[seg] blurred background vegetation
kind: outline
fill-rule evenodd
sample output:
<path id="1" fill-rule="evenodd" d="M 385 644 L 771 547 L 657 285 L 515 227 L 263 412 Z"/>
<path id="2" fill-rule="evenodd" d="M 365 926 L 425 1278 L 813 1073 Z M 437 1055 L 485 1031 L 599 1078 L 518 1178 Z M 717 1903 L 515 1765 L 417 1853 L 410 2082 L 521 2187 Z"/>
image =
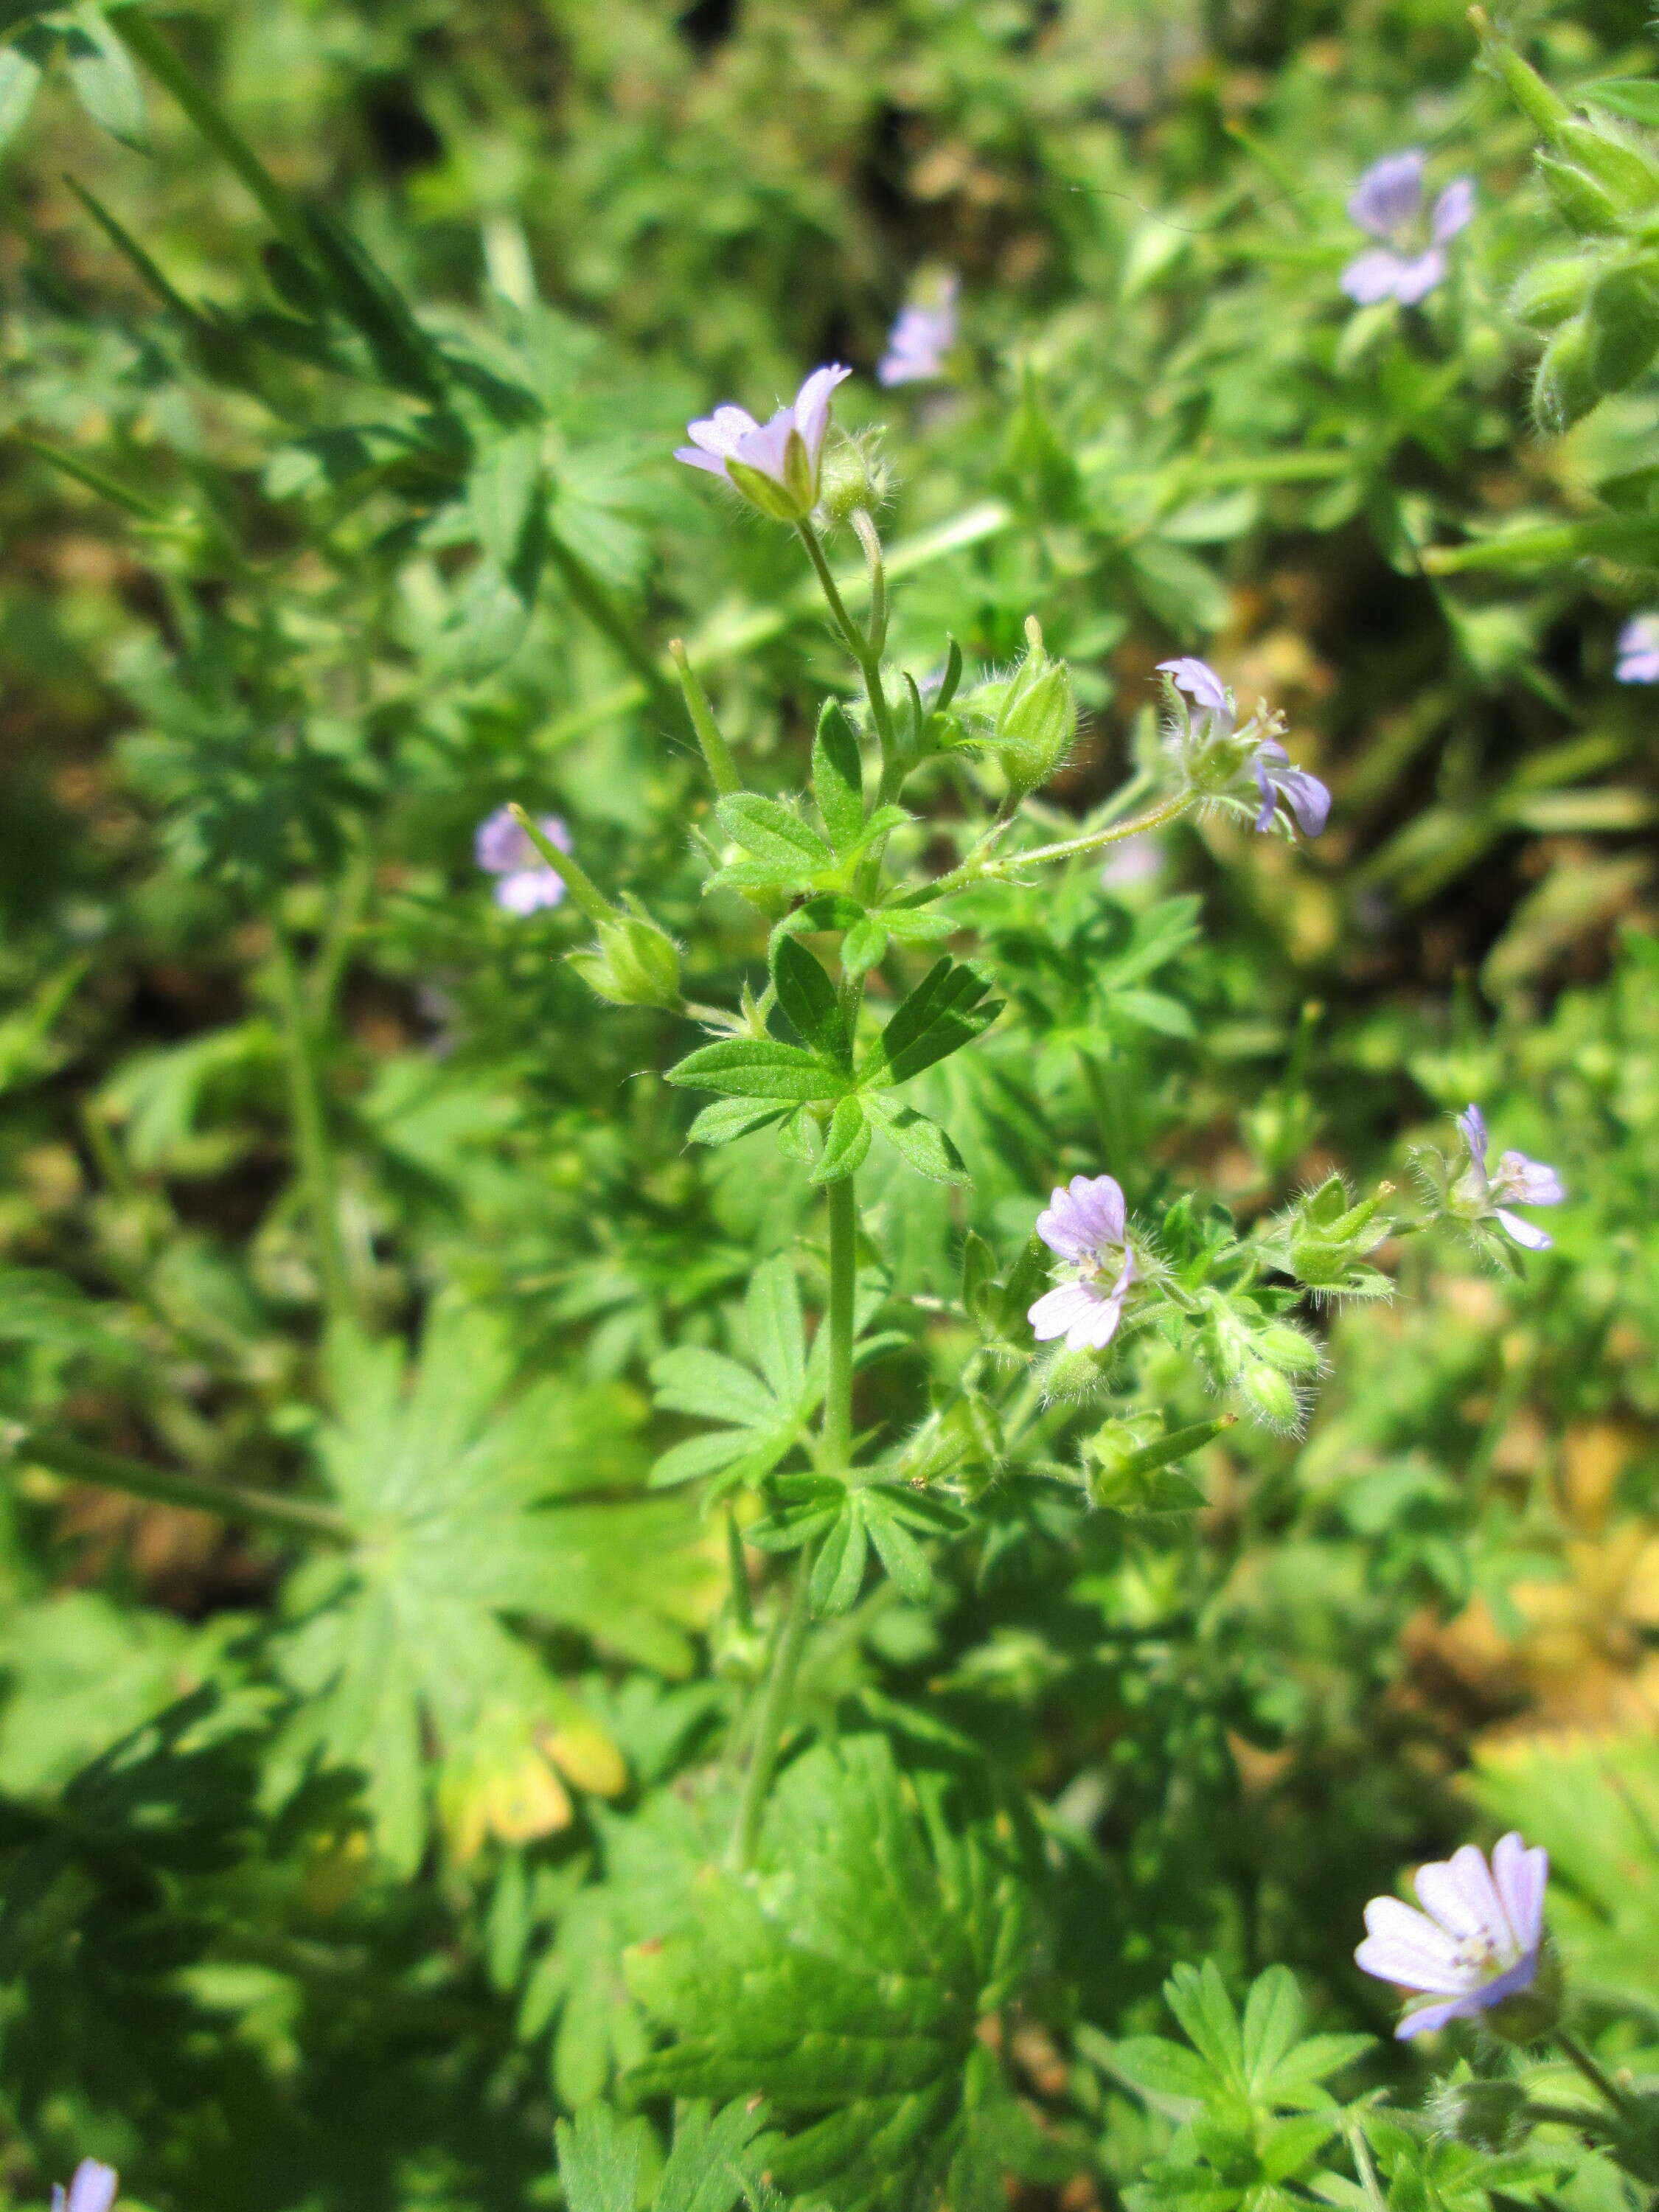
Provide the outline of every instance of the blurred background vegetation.
<path id="1" fill-rule="evenodd" d="M 726 397 L 758 409 L 831 359 L 858 371 L 837 410 L 850 427 L 886 423 L 896 653 L 914 665 L 946 629 L 973 661 L 1006 662 L 1031 611 L 1077 667 L 1085 741 L 1043 804 L 1080 812 L 1115 787 L 1152 743 L 1154 665 L 1201 651 L 1330 783 L 1333 823 L 1294 849 L 1212 821 L 1133 863 L 1015 896 L 988 920 L 1013 1024 L 939 1091 L 974 1173 L 972 1202 L 895 1179 L 872 1188 L 892 1264 L 898 1371 L 949 1368 L 952 1328 L 910 1302 L 948 1291 L 969 1219 L 1006 1255 L 1060 1174 L 1110 1169 L 1133 1206 L 1190 1182 L 1250 1218 L 1332 1168 L 1405 1180 L 1405 1148 L 1478 1097 L 1500 1142 L 1556 1164 L 1558 1246 L 1511 1285 L 1453 1246 L 1412 1251 L 1399 1304 L 1333 1327 L 1332 1375 L 1304 1440 L 1225 1439 L 1204 1459 L 1199 1522 L 1155 1553 L 1101 1516 L 1079 1550 L 1010 1534 L 929 1607 L 872 1600 L 811 1685 L 817 1726 L 874 1723 L 948 1760 L 953 1738 L 1048 1806 L 1057 1838 L 1054 2017 L 1023 2061 L 1044 2094 L 1071 2017 L 1133 2025 L 1174 1960 L 1287 1960 L 1333 2017 L 1376 2024 L 1381 1997 L 1347 1966 L 1360 1905 L 1486 1814 L 1558 1854 L 1584 1985 L 1620 2013 L 1621 2051 L 1659 2025 L 1659 955 L 1652 693 L 1613 674 L 1620 627 L 1659 592 L 1644 540 L 1659 462 L 1650 375 L 1562 434 L 1531 412 L 1536 338 L 1510 307 L 1524 270 L 1571 242 L 1532 171 L 1533 138 L 1451 0 L 213 0 L 143 18 L 234 121 L 218 148 L 88 4 L 44 17 L 18 4 L 0 101 L 0 2102 L 6 2179 L 24 2200 L 83 2148 L 129 2169 L 141 2202 L 282 2207 L 548 2194 L 546 2128 L 645 2048 L 617 1961 L 700 1848 L 678 1778 L 707 1762 L 747 1660 L 720 1557 L 687 1510 L 641 1492 L 651 1358 L 672 1343 L 715 1340 L 763 1253 L 801 1228 L 803 1201 L 762 1142 L 685 1151 L 669 1058 L 675 1024 L 599 1010 L 556 957 L 581 940 L 566 909 L 525 919 L 491 904 L 476 823 L 509 798 L 577 831 L 591 869 L 647 899 L 690 945 L 696 997 L 757 959 L 736 906 L 700 902 L 696 757 L 659 656 L 684 635 L 753 779 L 781 781 L 804 756 L 817 699 L 842 677 L 771 533 L 734 520 L 667 458 L 688 416 Z M 327 1553 L 101 1485 L 76 1449 L 383 1511 L 389 1465 L 434 1516 L 434 1554 L 348 1591 Z M 1346 301 L 1357 178 L 1379 155 L 1424 148 L 1431 183 L 1475 179 L 1480 204 L 1445 283 L 1413 311 Z M 1519 6 L 1508 27 L 1566 94 L 1611 85 L 1631 113 L 1658 87 L 1654 41 L 1631 0 Z M 961 342 L 939 385 L 880 392 L 872 374 L 898 307 L 930 270 L 961 276 Z M 1146 2148 L 1127 2102 L 1103 2118 L 1090 2187 L 1109 2196 Z M 356 1317 L 378 1340 L 330 1368 L 323 1316 Z M 424 1339 L 422 1394 L 397 1401 L 396 1354 Z"/>

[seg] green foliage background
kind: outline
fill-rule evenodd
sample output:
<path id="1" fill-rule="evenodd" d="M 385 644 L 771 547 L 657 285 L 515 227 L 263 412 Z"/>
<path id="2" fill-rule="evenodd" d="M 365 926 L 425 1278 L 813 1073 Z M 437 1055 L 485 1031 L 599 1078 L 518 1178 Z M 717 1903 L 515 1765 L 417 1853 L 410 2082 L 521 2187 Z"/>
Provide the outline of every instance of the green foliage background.
<path id="1" fill-rule="evenodd" d="M 1451 0 L 221 0 L 142 14 L 242 135 L 214 146 L 95 9 L 5 9 L 0 501 L 0 1407 L 10 1453 L 0 1495 L 0 2180 L 22 2203 L 92 2152 L 157 2208 L 546 2204 L 728 2212 L 744 2187 L 842 2206 L 1003 2203 L 1003 2176 L 1068 2207 L 1372 2203 L 1328 2080 L 1414 2108 L 1425 2069 L 1381 2044 L 1387 1999 L 1349 1964 L 1364 1899 L 1496 1820 L 1555 1852 L 1558 1932 L 1609 2063 L 1656 2040 L 1659 1043 L 1652 693 L 1613 681 L 1613 639 L 1659 569 L 1653 376 L 1540 426 L 1516 283 L 1575 240 L 1533 173 L 1534 137 Z M 809 1656 L 754 1886 L 722 1869 L 743 1713 L 780 1582 L 732 1597 L 721 1519 L 649 1474 L 780 1464 L 815 1401 L 800 1316 L 823 1300 L 818 1206 L 763 1131 L 718 1152 L 686 1145 L 694 1106 L 658 1073 L 700 1041 L 687 1020 L 599 1006 L 560 956 L 587 941 L 580 915 L 504 915 L 471 859 L 475 825 L 507 799 L 569 821 L 587 866 L 686 941 L 690 995 L 726 1001 L 764 964 L 764 929 L 704 877 L 689 830 L 714 827 L 663 645 L 684 635 L 752 786 L 801 781 L 822 695 L 847 688 L 794 550 L 667 459 L 687 417 L 729 396 L 758 409 L 822 359 L 852 362 L 839 419 L 887 428 L 895 660 L 1006 665 L 1031 612 L 1077 673 L 1085 736 L 1034 811 L 1057 836 L 1150 756 L 1155 662 L 1194 650 L 1279 707 L 1336 799 L 1331 830 L 1297 848 L 1204 817 L 1167 834 L 1148 874 L 1091 867 L 972 905 L 1006 1013 L 914 1094 L 961 1147 L 969 1189 L 871 1154 L 860 1423 L 946 1406 L 979 1517 L 877 1516 Z M 1256 1218 L 1329 1170 L 1389 1176 L 1467 1100 L 1567 1183 L 1553 1251 L 1500 1283 L 1449 1239 L 1383 1253 L 1403 1295 L 1328 1318 L 1329 1370 L 1303 1437 L 1237 1427 L 1189 1462 L 1202 1510 L 1092 1510 L 1004 1481 L 979 1401 L 950 1396 L 978 1339 L 957 1294 L 969 1229 L 1006 1272 L 1054 1181 L 1110 1170 L 1139 1210 L 1193 1189 Z M 1420 313 L 1348 305 L 1346 193 L 1370 161 L 1407 143 L 1478 182 L 1480 211 Z M 1371 2151 L 1390 2203 L 1635 2202 L 1636 2185 L 1566 2140 L 1492 2162 L 1394 2113 Z M 1516 7 L 1507 27 L 1557 88 L 1651 122 L 1659 58 L 1639 7 Z M 963 336 L 946 386 L 882 393 L 871 374 L 894 313 L 928 266 L 961 271 Z M 191 1510 L 190 1478 L 291 1500 L 287 1530 Z M 1142 1381 L 1185 1421 L 1212 1410 L 1195 1362 L 1160 1348 Z M 145 1503 L 100 1481 L 99 1451 L 175 1480 Z M 1045 1450 L 1095 1425 L 1043 1413 Z"/>

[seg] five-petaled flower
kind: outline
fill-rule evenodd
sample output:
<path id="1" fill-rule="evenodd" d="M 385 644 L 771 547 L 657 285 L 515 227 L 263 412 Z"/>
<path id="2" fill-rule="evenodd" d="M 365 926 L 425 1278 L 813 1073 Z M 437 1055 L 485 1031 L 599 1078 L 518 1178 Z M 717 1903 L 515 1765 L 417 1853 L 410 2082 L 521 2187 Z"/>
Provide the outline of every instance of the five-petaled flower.
<path id="1" fill-rule="evenodd" d="M 1452 2019 L 1473 2017 L 1531 1989 L 1537 1973 L 1542 1942 L 1542 1908 L 1549 1865 L 1544 1847 L 1526 1848 L 1519 1833 L 1510 1832 L 1498 1840 L 1488 1862 L 1474 1845 L 1462 1846 L 1449 1861 L 1420 1867 L 1413 1881 L 1421 1912 L 1394 1897 L 1374 1898 L 1365 1907 L 1366 1939 L 1356 1949 L 1355 1960 L 1365 1972 L 1435 2000 L 1407 2009 L 1395 2031 L 1401 2039 L 1440 2027 Z"/>
<path id="2" fill-rule="evenodd" d="M 1124 1196 L 1115 1179 L 1103 1175 L 1094 1179 L 1076 1176 L 1066 1189 L 1054 1188 L 1049 1206 L 1036 1218 L 1036 1234 L 1075 1272 L 1045 1294 L 1029 1309 L 1028 1318 L 1039 1343 L 1063 1337 L 1069 1350 L 1103 1349 L 1119 1326 L 1126 1296 L 1135 1278 L 1134 1258 L 1127 1241 Z"/>
<path id="3" fill-rule="evenodd" d="M 478 826 L 475 839 L 475 857 L 478 866 L 498 878 L 493 896 L 497 905 L 510 914 L 521 916 L 558 905 L 566 892 L 563 880 L 543 859 L 509 809 L 503 806 Z M 550 843 L 569 851 L 571 840 L 564 822 L 556 816 L 538 817 L 538 827 Z"/>
<path id="4" fill-rule="evenodd" d="M 1550 1249 L 1553 1240 L 1540 1228 L 1508 1210 L 1504 1201 L 1544 1206 L 1563 1202 L 1566 1194 L 1555 1170 L 1511 1149 L 1500 1155 L 1495 1172 L 1487 1171 L 1489 1138 L 1480 1108 L 1473 1103 L 1455 1118 L 1468 1150 L 1468 1164 L 1453 1195 L 1479 1219 L 1494 1219 L 1513 1241 L 1534 1251 Z"/>
<path id="5" fill-rule="evenodd" d="M 1422 236 L 1424 152 L 1413 149 L 1380 159 L 1362 177 L 1346 204 L 1352 222 L 1382 243 L 1359 254 L 1343 271 L 1340 289 L 1358 303 L 1370 305 L 1392 297 L 1407 306 L 1418 303 L 1441 283 L 1447 273 L 1446 244 L 1472 220 L 1475 204 L 1474 185 L 1468 177 L 1455 178 L 1438 195 L 1429 216 L 1427 245 Z"/>
<path id="6" fill-rule="evenodd" d="M 1650 613 L 1632 617 L 1621 629 L 1617 642 L 1616 680 L 1627 684 L 1659 684 L 1659 614 Z"/>
<path id="7" fill-rule="evenodd" d="M 915 299 L 902 309 L 890 331 L 886 350 L 878 366 L 877 376 L 883 386 L 939 380 L 945 374 L 945 359 L 956 342 L 957 331 L 957 301 L 958 279 L 952 273 L 939 279 L 931 299 Z"/>
<path id="8" fill-rule="evenodd" d="M 119 2181 L 115 2169 L 88 2157 L 78 2164 L 66 2193 L 62 2185 L 54 2185 L 52 2193 L 52 2212 L 110 2212 Z"/>
<path id="9" fill-rule="evenodd" d="M 833 364 L 816 368 L 804 381 L 793 404 L 780 407 L 763 426 L 735 404 L 719 406 L 711 416 L 687 425 L 691 445 L 677 449 L 675 459 L 726 479 L 752 504 L 774 519 L 791 522 L 805 521 L 817 501 L 821 459 L 834 389 L 853 372 L 844 366 Z"/>
<path id="10" fill-rule="evenodd" d="M 1195 702 L 1201 720 L 1188 716 L 1186 727 L 1179 732 L 1188 773 L 1202 786 L 1207 771 L 1218 772 L 1221 779 L 1212 795 L 1236 799 L 1239 793 L 1225 787 L 1245 769 L 1254 780 L 1260 804 L 1254 827 L 1261 834 L 1273 830 L 1282 802 L 1306 836 L 1317 836 L 1326 826 L 1331 803 L 1328 790 L 1316 776 L 1291 764 L 1285 748 L 1272 732 L 1283 725 L 1276 716 L 1237 730 L 1235 699 L 1214 671 L 1200 659 L 1187 656 L 1158 664 L 1176 688 Z"/>

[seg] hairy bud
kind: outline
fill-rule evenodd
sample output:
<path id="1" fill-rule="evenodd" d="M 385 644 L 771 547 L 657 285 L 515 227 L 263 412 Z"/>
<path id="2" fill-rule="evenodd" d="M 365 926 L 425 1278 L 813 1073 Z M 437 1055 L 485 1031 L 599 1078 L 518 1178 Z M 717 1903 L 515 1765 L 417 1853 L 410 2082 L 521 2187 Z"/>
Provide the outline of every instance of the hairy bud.
<path id="1" fill-rule="evenodd" d="M 1659 205 L 1659 163 L 1645 148 L 1604 119 L 1591 121 L 1575 117 L 1559 124 L 1555 133 L 1557 144 L 1626 216 L 1643 215 Z"/>
<path id="2" fill-rule="evenodd" d="M 1034 620 L 1026 624 L 1030 649 L 1001 693 L 993 738 L 1015 797 L 1022 798 L 1047 781 L 1064 762 L 1075 738 L 1078 710 L 1071 672 L 1066 663 L 1050 659 L 1042 642 L 1041 634 Z"/>
<path id="3" fill-rule="evenodd" d="M 1594 258 L 1580 253 L 1549 258 L 1534 264 L 1519 277 L 1510 293 L 1510 309 L 1518 319 L 1534 329 L 1552 330 L 1583 307 L 1595 275 Z"/>
<path id="4" fill-rule="evenodd" d="M 617 915 L 599 924 L 594 946 L 567 955 L 570 963 L 598 995 L 613 1004 L 675 1010 L 681 1005 L 680 954 L 672 939 L 653 921 L 640 913 Z"/>
<path id="5" fill-rule="evenodd" d="M 1588 367 L 1599 396 L 1623 389 L 1645 369 L 1659 346 L 1659 271 L 1650 258 L 1618 262 L 1602 272 L 1591 289 L 1586 316 L 1589 334 Z"/>
<path id="6" fill-rule="evenodd" d="M 1534 378 L 1534 406 L 1540 424 L 1555 432 L 1564 431 L 1587 413 L 1601 396 L 1592 367 L 1593 343 L 1588 321 L 1582 313 L 1563 324 L 1550 340 L 1538 365 Z"/>
<path id="7" fill-rule="evenodd" d="M 1293 1386 L 1276 1367 L 1260 1360 L 1243 1368 L 1237 1378 L 1236 1389 L 1251 1414 L 1267 1425 L 1282 1432 L 1291 1432 L 1300 1426 L 1303 1410 Z"/>
<path id="8" fill-rule="evenodd" d="M 827 525 L 845 526 L 859 510 L 875 515 L 884 503 L 890 487 L 890 472 L 879 450 L 878 431 L 857 438 L 838 434 L 821 457 L 817 508 Z"/>
<path id="9" fill-rule="evenodd" d="M 1524 2088 L 1517 2081 L 1499 2078 L 1443 2082 L 1433 2096 L 1429 2109 L 1430 2121 L 1437 2133 L 1483 2150 L 1497 2154 L 1510 2147 L 1522 2131 L 1527 2099 Z"/>
<path id="10" fill-rule="evenodd" d="M 1583 235 L 1610 235 L 1622 228 L 1622 210 L 1606 187 L 1575 164 L 1541 155 L 1536 165 L 1559 212 L 1571 228 Z"/>

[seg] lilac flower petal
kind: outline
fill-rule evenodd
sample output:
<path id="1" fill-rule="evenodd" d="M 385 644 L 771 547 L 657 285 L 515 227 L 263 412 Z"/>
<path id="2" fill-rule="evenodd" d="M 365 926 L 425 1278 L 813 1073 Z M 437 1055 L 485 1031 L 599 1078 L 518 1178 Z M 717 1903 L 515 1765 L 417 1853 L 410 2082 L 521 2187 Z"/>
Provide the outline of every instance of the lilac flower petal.
<path id="1" fill-rule="evenodd" d="M 735 453 L 738 441 L 758 426 L 745 409 L 729 404 L 716 408 L 712 416 L 688 423 L 688 435 L 695 446 L 722 458 L 729 458 Z"/>
<path id="2" fill-rule="evenodd" d="M 1548 1874 L 1548 1852 L 1542 1845 L 1528 1849 L 1518 1832 L 1512 1832 L 1499 1838 L 1491 1856 L 1494 1881 L 1522 1954 L 1535 1954 L 1542 1936 L 1542 1909 Z"/>
<path id="3" fill-rule="evenodd" d="M 1483 1983 L 1478 1989 L 1457 1996 L 1447 2003 L 1413 2008 L 1407 2013 L 1395 2028 L 1396 2038 L 1404 2039 L 1441 2027 L 1452 2019 L 1474 2017 L 1533 1986 L 1538 1966 L 1538 1953 L 1534 1949 L 1518 1960 L 1503 1973 Z"/>
<path id="4" fill-rule="evenodd" d="M 682 462 L 724 477 L 726 474 L 725 459 L 709 452 L 695 447 L 676 448 L 672 457 Z"/>
<path id="5" fill-rule="evenodd" d="M 1418 1870 L 1413 1886 L 1420 1903 L 1428 1913 L 1457 1939 L 1483 1938 L 1496 1954 L 1509 1954 L 1516 1948 L 1507 1918 L 1484 1854 L 1474 1844 L 1464 1844 L 1446 1862 L 1424 1863 Z"/>
<path id="6" fill-rule="evenodd" d="M 1303 833 L 1309 837 L 1318 836 L 1326 826 L 1331 805 L 1330 793 L 1320 780 L 1304 769 L 1291 769 L 1279 779 L 1279 787 Z"/>
<path id="7" fill-rule="evenodd" d="M 1092 1293 L 1089 1310 L 1077 1318 L 1066 1333 L 1066 1344 L 1070 1350 L 1103 1349 L 1113 1337 L 1121 1321 L 1127 1279 L 1121 1279 L 1109 1293 L 1101 1292 L 1097 1285 L 1081 1285 Z"/>
<path id="8" fill-rule="evenodd" d="M 730 457 L 781 485 L 786 484 L 788 449 L 791 439 L 797 434 L 793 411 L 780 408 L 765 425 L 754 427 L 739 440 Z"/>
<path id="9" fill-rule="evenodd" d="M 1472 1103 L 1465 1110 L 1455 1117 L 1468 1148 L 1472 1163 L 1483 1169 L 1489 1145 L 1488 1133 L 1482 1112 L 1477 1104 Z"/>
<path id="10" fill-rule="evenodd" d="M 1070 1188 L 1052 1192 L 1050 1206 L 1039 1215 L 1036 1225 L 1037 1235 L 1060 1257 L 1076 1262 L 1098 1259 L 1107 1249 L 1122 1244 L 1125 1222 L 1124 1201 L 1120 1186 L 1108 1175 L 1091 1180 L 1079 1176 L 1073 1179 Z"/>
<path id="11" fill-rule="evenodd" d="M 520 917 L 559 905 L 565 894 L 564 882 L 550 867 L 539 866 L 504 875 L 497 880 L 494 894 L 495 903 L 505 911 Z"/>
<path id="12" fill-rule="evenodd" d="M 1435 1921 L 1395 1897 L 1372 1899 L 1364 1910 L 1367 1937 L 1354 1954 L 1363 1970 L 1414 1989 L 1451 1995 L 1471 1986 L 1479 1976 L 1461 1956 L 1457 1942 Z"/>
<path id="13" fill-rule="evenodd" d="M 1402 261 L 1394 287 L 1395 295 L 1404 306 L 1416 305 L 1443 280 L 1447 269 L 1446 257 L 1442 247 L 1431 246 L 1419 256 Z"/>
<path id="14" fill-rule="evenodd" d="M 833 363 L 814 370 L 802 384 L 791 412 L 793 426 L 798 429 L 807 451 L 816 482 L 817 465 L 828 425 L 830 400 L 836 387 L 853 373 L 849 368 Z"/>
<path id="15" fill-rule="evenodd" d="M 1157 664 L 1160 672 L 1169 673 L 1176 688 L 1189 694 L 1200 705 L 1214 712 L 1225 712 L 1229 704 L 1226 690 L 1213 670 L 1200 659 L 1188 656 Z"/>
<path id="16" fill-rule="evenodd" d="M 1555 1169 L 1547 1164 L 1536 1162 L 1512 1149 L 1501 1154 L 1494 1186 L 1505 1195 L 1528 1205 L 1552 1205 L 1564 1202 L 1566 1194 Z"/>
<path id="17" fill-rule="evenodd" d="M 1267 834 L 1273 828 L 1277 814 L 1278 793 L 1266 767 L 1259 755 L 1254 765 L 1256 782 L 1261 799 L 1261 805 L 1254 825 L 1256 834 Z"/>
<path id="18" fill-rule="evenodd" d="M 1340 279 L 1340 290 L 1359 305 L 1375 305 L 1395 295 L 1405 264 L 1400 256 L 1389 248 L 1376 247 L 1361 253 L 1345 268 Z"/>
<path id="19" fill-rule="evenodd" d="M 81 2161 L 71 2179 L 67 2196 L 68 2212 L 108 2212 L 116 2195 L 119 2179 L 115 2169 L 88 2158 Z"/>
<path id="20" fill-rule="evenodd" d="M 1097 1285 L 1069 1281 L 1058 1285 L 1043 1295 L 1029 1309 L 1027 1316 L 1037 1342 L 1047 1342 L 1066 1335 L 1076 1324 L 1087 1319 L 1105 1296 Z"/>
<path id="21" fill-rule="evenodd" d="M 1431 237 L 1436 244 L 1443 246 L 1468 224 L 1475 211 L 1475 188 L 1472 179 L 1462 175 L 1451 180 L 1439 194 L 1434 204 L 1431 226 Z"/>
<path id="22" fill-rule="evenodd" d="M 1619 660 L 1615 671 L 1616 679 L 1623 683 L 1648 684 L 1659 683 L 1659 648 L 1627 653 Z"/>
<path id="23" fill-rule="evenodd" d="M 1495 1218 L 1514 1242 L 1530 1250 L 1545 1250 L 1552 1248 L 1554 1240 L 1548 1233 L 1507 1209 L 1500 1207 L 1495 1210 Z"/>
<path id="24" fill-rule="evenodd" d="M 501 874 L 543 866 L 533 844 L 508 807 L 497 809 L 480 825 L 475 836 L 475 856 L 477 866 L 489 872 Z M 562 849 L 570 850 L 570 834 L 562 820 L 554 815 L 538 817 L 537 826 L 544 838 Z"/>
<path id="25" fill-rule="evenodd" d="M 1347 202 L 1347 211 L 1353 223 L 1376 238 L 1386 239 L 1413 218 L 1421 207 L 1425 155 L 1413 148 L 1381 159 L 1364 172 Z"/>

